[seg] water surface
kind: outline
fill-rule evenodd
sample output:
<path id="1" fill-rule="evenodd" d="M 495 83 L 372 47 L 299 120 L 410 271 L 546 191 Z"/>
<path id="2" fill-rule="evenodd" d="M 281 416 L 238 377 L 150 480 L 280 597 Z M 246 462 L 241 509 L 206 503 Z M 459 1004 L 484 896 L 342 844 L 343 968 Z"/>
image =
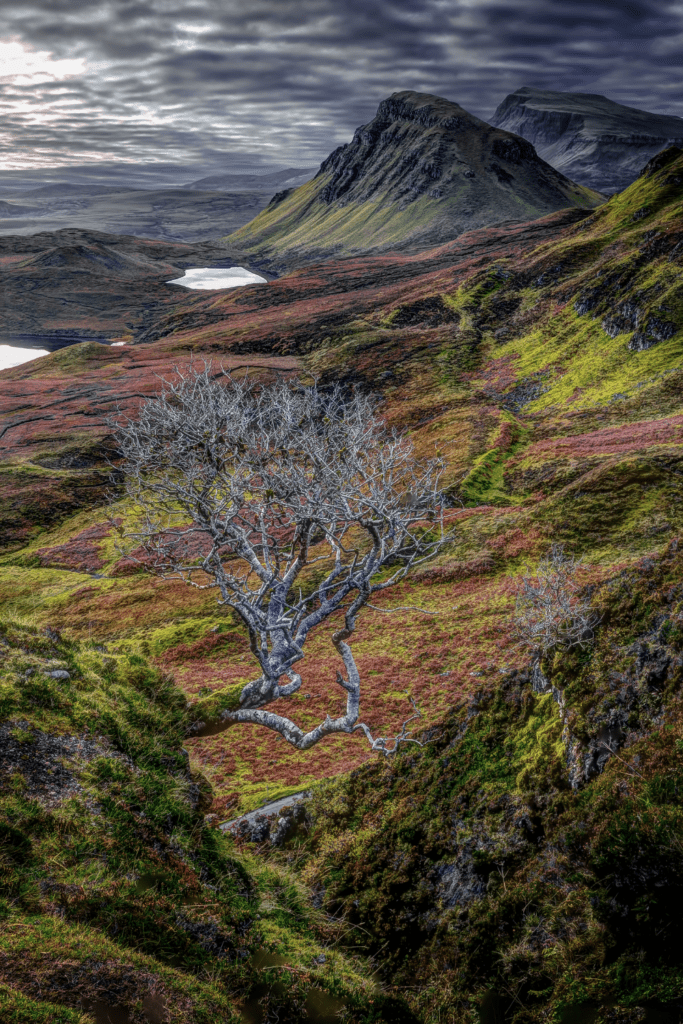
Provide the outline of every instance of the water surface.
<path id="1" fill-rule="evenodd" d="M 16 366 L 39 357 L 49 354 L 48 350 L 37 348 L 24 348 L 6 344 L 0 344 L 0 370 Z"/>
<path id="2" fill-rule="evenodd" d="M 186 270 L 184 276 L 167 282 L 171 284 L 175 284 L 192 289 L 224 289 L 258 283 L 267 283 L 266 279 L 241 267 L 230 267 L 228 268 L 190 268 Z"/>

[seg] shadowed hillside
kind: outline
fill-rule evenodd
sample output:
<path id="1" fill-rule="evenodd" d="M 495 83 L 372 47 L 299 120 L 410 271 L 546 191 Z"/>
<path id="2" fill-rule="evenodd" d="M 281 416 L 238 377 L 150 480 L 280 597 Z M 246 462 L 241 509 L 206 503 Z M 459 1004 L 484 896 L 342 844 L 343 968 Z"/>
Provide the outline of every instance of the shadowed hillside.
<path id="1" fill-rule="evenodd" d="M 61 336 L 70 341 L 75 338 L 130 339 L 141 333 L 166 310 L 192 303 L 194 296 L 182 288 L 168 286 L 166 282 L 182 276 L 184 268 L 195 266 L 229 266 L 239 262 L 241 254 L 220 242 L 197 243 L 193 245 L 69 228 L 24 236 L 0 236 L 0 292 L 3 301 L 1 330 L 4 335 L 39 336 L 50 350 Z"/>
<path id="2" fill-rule="evenodd" d="M 229 237 L 230 242 L 277 266 L 293 266 L 329 255 L 401 248 L 422 248 L 452 239 L 470 229 L 507 220 L 527 220 L 567 207 L 591 208 L 601 203 L 601 196 L 570 181 L 539 158 L 533 147 L 511 134 L 493 128 L 448 100 L 420 93 L 400 92 L 381 102 L 374 120 L 356 130 L 352 142 L 338 148 L 323 162 L 315 179 L 298 188 L 277 193 L 262 214 Z"/>
<path id="3" fill-rule="evenodd" d="M 621 105 L 599 95 L 579 93 L 563 93 L 524 87 L 506 97 L 495 111 L 491 123 L 507 131 L 515 133 L 532 143 L 541 157 L 564 174 L 587 187 L 608 193 L 620 191 L 632 183 L 647 160 L 671 145 L 683 146 L 683 119 L 672 115 L 657 114 Z"/>

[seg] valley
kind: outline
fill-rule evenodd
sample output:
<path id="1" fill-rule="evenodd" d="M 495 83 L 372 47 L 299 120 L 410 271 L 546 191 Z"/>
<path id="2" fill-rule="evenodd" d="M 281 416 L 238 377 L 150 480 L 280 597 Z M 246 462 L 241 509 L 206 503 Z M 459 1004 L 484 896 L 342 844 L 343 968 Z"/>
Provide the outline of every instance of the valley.
<path id="1" fill-rule="evenodd" d="M 11 331 L 84 339 L 0 374 L 0 724 L 2 868 L 7 887 L 0 896 L 0 995 L 19 1020 L 78 1024 L 83 983 L 107 1006 L 126 1006 L 127 1024 L 289 1021 L 342 1019 L 354 1024 L 574 1024 L 676 1024 L 683 988 L 676 936 L 682 903 L 683 595 L 681 584 L 683 489 L 683 151 L 674 145 L 644 161 L 634 181 L 607 199 L 549 166 L 525 140 L 490 127 L 448 101 L 404 91 L 383 102 L 376 119 L 325 161 L 315 178 L 276 195 L 254 220 L 217 242 L 151 240 L 78 228 L 0 239 L 2 286 Z M 144 573 L 124 532 L 131 515 L 116 474 L 113 421 L 131 415 L 169 379 L 207 361 L 234 374 L 356 388 L 375 395 L 387 426 L 408 431 L 418 456 L 445 458 L 444 501 L 455 534 L 439 555 L 364 609 L 351 642 L 362 680 L 362 715 L 377 735 L 396 735 L 416 704 L 418 746 L 405 745 L 393 760 L 372 755 L 362 735 L 334 736 L 302 753 L 268 730 L 240 724 L 213 736 L 192 736 L 191 724 L 257 675 L 245 628 L 213 593 Z M 582 646 L 552 650 L 535 668 L 514 627 L 522 577 L 557 543 L 581 560 L 576 583 L 597 614 L 596 634 Z M 337 653 L 323 627 L 307 643 L 300 690 L 279 700 L 284 712 L 306 729 L 341 710 Z M 165 285 L 186 268 L 242 266 L 268 279 L 263 285 L 204 293 Z M 220 824 L 303 790 L 312 795 L 275 818 L 258 817 L 229 833 Z"/>
<path id="2" fill-rule="evenodd" d="M 181 277 L 186 268 L 207 266 L 230 267 L 240 263 L 245 255 L 220 241 L 195 244 L 159 241 L 72 228 L 52 232 L 41 232 L 32 235 L 0 237 L 0 294 L 3 304 L 3 334 L 25 340 L 32 336 L 50 350 L 80 338 L 107 341 L 131 341 L 154 324 L 163 311 L 191 306 L 194 297 L 186 289 L 168 285 L 169 281 Z"/>
<path id="3" fill-rule="evenodd" d="M 235 174 L 217 175 L 178 187 L 136 188 L 126 184 L 94 184 L 63 181 L 32 187 L 16 188 L 16 182 L 4 186 L 0 176 L 0 235 L 30 235 L 67 229 L 95 230 L 107 233 L 186 243 L 213 239 L 232 232 L 246 223 L 265 207 L 278 189 L 304 183 L 316 169 L 289 168 L 283 171 L 266 174 Z"/>

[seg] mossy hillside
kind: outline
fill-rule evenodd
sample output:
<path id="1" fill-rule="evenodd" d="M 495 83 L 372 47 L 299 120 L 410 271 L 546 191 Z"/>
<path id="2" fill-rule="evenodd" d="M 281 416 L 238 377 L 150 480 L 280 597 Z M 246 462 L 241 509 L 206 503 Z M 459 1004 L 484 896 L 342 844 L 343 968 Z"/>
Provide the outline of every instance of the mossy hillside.
<path id="1" fill-rule="evenodd" d="M 97 999 L 125 1006 L 134 1024 L 153 1020 L 145 1006 L 153 996 L 161 998 L 170 1022 L 240 1021 L 240 1006 L 255 991 L 283 1010 L 322 989 L 348 1006 L 350 1021 L 386 1020 L 372 1009 L 385 999 L 364 965 L 330 949 L 327 963 L 316 966 L 323 942 L 329 950 L 338 938 L 310 903 L 300 881 L 237 854 L 230 839 L 203 819 L 212 797 L 207 781 L 191 771 L 182 744 L 188 721 L 185 697 L 172 681 L 139 656 L 117 655 L 61 638 L 57 632 L 1 622 L 0 715 L 2 774 L 0 793 L 0 963 L 4 984 L 0 999 L 7 1021 L 79 1021 L 79 1012 Z M 265 974 L 257 964 L 271 950 L 288 970 Z"/>
<path id="2" fill-rule="evenodd" d="M 477 361 L 459 367 L 459 375 L 480 365 L 483 371 L 472 379 L 485 384 L 489 373 L 487 359 L 512 362 L 518 382 L 543 374 L 542 396 L 525 402 L 524 415 L 551 410 L 565 403 L 574 411 L 640 397 L 644 388 L 658 390 L 666 376 L 676 372 L 680 364 L 681 301 L 678 270 L 674 251 L 680 229 L 680 186 L 666 186 L 669 194 L 653 214 L 656 224 L 645 229 L 632 217 L 647 197 L 640 193 L 664 188 L 656 175 L 653 179 L 640 179 L 621 197 L 615 197 L 601 211 L 542 246 L 521 262 L 506 257 L 496 260 L 495 265 L 468 277 L 455 291 L 441 293 L 441 302 L 459 316 L 459 326 L 450 328 L 440 360 L 461 343 L 464 327 L 469 328 Z M 638 305 L 641 324 L 654 312 L 679 327 L 675 335 L 641 351 L 629 351 L 630 331 L 611 338 L 602 327 L 603 318 L 614 312 L 615 302 Z M 310 357 L 318 373 L 327 364 L 339 372 L 356 357 L 364 342 L 356 338 L 345 352 L 346 339 L 341 336 Z M 404 306 L 382 307 L 376 324 L 390 329 Z M 579 314 L 575 307 L 587 290 L 598 293 L 589 313 Z M 394 343 L 387 334 L 367 339 L 379 360 L 382 348 Z M 669 177 L 675 176 L 680 159 L 667 171 Z"/>
<path id="3" fill-rule="evenodd" d="M 358 206 L 330 206 L 315 200 L 325 181 L 320 178 L 314 191 L 313 181 L 299 188 L 272 212 L 268 207 L 246 226 L 229 236 L 230 242 L 277 258 L 281 252 L 303 251 L 313 258 L 317 255 L 328 255 L 331 249 L 346 254 L 376 248 L 386 249 L 424 240 L 430 230 L 439 237 L 435 222 L 457 218 L 463 198 L 455 195 L 440 201 L 437 212 L 433 199 L 422 196 L 400 211 L 393 202 L 367 201 Z M 520 219 L 532 218 L 536 212 L 532 205 L 518 200 Z"/>
<path id="4" fill-rule="evenodd" d="M 142 573 L 132 576 L 101 578 L 88 572 L 15 563 L 30 561 L 31 555 L 22 554 L 8 557 L 0 567 L 0 598 L 5 609 L 20 617 L 44 626 L 51 624 L 70 631 L 79 638 L 110 639 L 119 641 L 120 649 L 158 657 L 174 646 L 189 646 L 213 628 L 223 631 L 227 647 L 232 623 L 216 606 L 215 596 L 193 591 L 182 584 L 169 585 Z"/>
<path id="5" fill-rule="evenodd" d="M 553 387 L 564 387 L 563 364 L 543 367 L 542 335 L 558 330 L 556 318 L 569 311 L 564 345 L 584 322 L 600 332 L 605 343 L 596 364 L 584 337 L 575 357 L 597 375 L 608 375 L 615 351 L 631 361 L 636 380 L 642 360 L 665 352 L 675 338 L 640 353 L 628 353 L 625 337 L 609 338 L 590 314 L 579 317 L 566 295 L 578 271 L 594 279 L 607 250 L 596 222 L 588 227 L 594 239 L 575 233 L 537 251 L 531 260 L 508 265 L 502 259 L 455 290 L 443 291 L 443 303 L 458 312 L 458 323 L 385 329 L 350 315 L 346 342 L 338 346 L 333 340 L 307 358 L 317 377 L 339 377 L 381 390 L 389 424 L 408 425 L 420 456 L 443 451 L 451 471 L 446 483 L 455 503 L 463 477 L 475 470 L 467 514 L 458 520 L 456 541 L 435 566 L 435 575 L 401 591 L 401 603 L 438 607 L 444 621 L 439 643 L 447 644 L 453 666 L 463 666 L 456 679 L 438 677 L 450 667 L 429 656 L 433 637 L 429 620 L 401 613 L 390 620 L 372 612 L 368 638 L 358 636 L 359 654 L 369 674 L 386 647 L 388 621 L 392 644 L 408 622 L 417 651 L 434 668 L 422 669 L 422 702 L 441 711 L 479 661 L 510 664 L 506 644 L 512 603 L 508 582 L 525 560 L 532 560 L 559 536 L 592 564 L 604 568 L 661 548 L 671 534 L 678 514 L 676 444 L 672 432 L 662 445 L 649 430 L 656 420 L 666 434 L 668 419 L 681 410 L 679 371 L 665 370 L 634 385 L 632 396 L 600 404 L 550 401 Z M 102 559 L 86 573 L 37 566 L 38 550 L 49 549 L 53 565 L 61 548 L 103 518 L 97 512 L 74 521 L 74 531 L 52 527 L 2 566 L 2 596 L 6 606 L 44 626 L 54 624 L 79 637 L 109 640 L 114 647 L 162 659 L 189 696 L 249 681 L 255 668 L 249 656 L 228 643 L 231 628 L 217 609 L 212 595 L 137 575 L 118 576 L 113 536 L 94 541 Z M 190 749 L 226 800 L 239 789 L 249 805 L 285 784 L 307 786 L 312 778 L 353 767 L 346 755 L 331 744 L 309 758 L 282 752 L 253 731 L 199 741 Z M 312 646 L 304 691 L 312 695 L 296 707 L 306 721 L 335 708 L 334 668 L 324 641 Z M 383 700 L 383 684 L 393 694 L 418 681 L 420 668 L 402 642 L 396 651 L 410 663 L 407 672 L 392 658 L 388 675 L 367 676 L 377 685 L 367 696 L 370 720 L 390 727 L 403 705 Z M 537 366 L 550 389 L 537 400 L 512 409 L 503 403 Z M 509 415 L 524 429 L 516 448 L 498 442 Z M 540 325 L 529 350 L 535 360 L 518 372 L 530 335 L 525 317 Z M 547 275 L 557 263 L 559 249 L 569 262 L 556 286 Z M 613 430 L 635 425 L 615 455 Z M 494 332 L 508 327 L 524 339 L 501 343 Z M 480 613 L 485 601 L 495 610 L 489 620 Z M 638 222 L 627 221 L 622 229 L 643 232 Z M 495 648 L 485 634 L 496 630 L 500 647 Z M 505 304 L 522 299 L 515 313 Z M 497 603 L 491 596 L 497 591 L 507 596 Z M 395 717 L 385 717 L 384 708 L 395 708 Z M 565 310 L 557 310 L 561 289 Z M 510 345 L 520 350 L 501 357 Z M 210 632 L 220 626 L 218 641 Z M 468 632 L 466 614 L 474 618 Z"/>
<path id="6" fill-rule="evenodd" d="M 405 210 L 398 212 L 394 204 L 377 201 L 368 201 L 357 207 L 330 207 L 316 199 L 325 184 L 324 178 L 318 178 L 301 186 L 273 209 L 268 207 L 246 226 L 229 236 L 230 242 L 244 248 L 277 258 L 281 251 L 295 250 L 306 253 L 309 259 L 337 250 L 346 253 L 400 244 L 429 226 L 434 217 L 434 203 L 425 197 L 418 200 Z M 446 203 L 457 209 L 457 199 L 450 199 Z"/>
<path id="7" fill-rule="evenodd" d="M 597 1006 L 596 1021 L 626 1019 L 645 1003 L 664 1011 L 683 996 L 683 978 L 675 938 L 681 903 L 682 754 L 683 608 L 681 547 L 673 543 L 665 554 L 610 579 L 594 595 L 603 620 L 593 650 L 558 655 L 546 671 L 562 699 L 534 693 L 526 675 L 516 673 L 482 687 L 475 699 L 463 702 L 429 735 L 423 749 L 407 748 L 394 762 L 369 765 L 316 791 L 310 805 L 313 822 L 305 859 L 297 852 L 304 880 L 324 895 L 324 906 L 357 926 L 380 958 L 383 976 L 412 990 L 410 1004 L 423 1022 L 475 1020 L 477 1009 L 494 999 L 505 1021 L 562 1020 L 569 1007 L 580 1013 Z"/>
<path id="8" fill-rule="evenodd" d="M 590 220 L 590 225 L 603 223 L 614 230 L 619 230 L 627 218 L 643 227 L 643 221 L 650 216 L 660 215 L 665 212 L 675 217 L 679 212 L 676 207 L 680 197 L 680 174 L 682 157 L 681 150 L 673 146 L 658 154 L 648 162 L 639 176 L 628 188 L 610 198 L 609 202 L 592 214 Z"/>
<path id="9" fill-rule="evenodd" d="M 653 549 L 667 539 L 676 508 L 675 476 L 658 469 L 658 492 L 643 475 L 633 474 L 632 482 L 620 471 L 582 489 L 579 476 L 575 487 L 545 503 L 533 502 L 498 510 L 481 505 L 457 521 L 456 542 L 439 560 L 432 574 L 407 586 L 387 601 L 439 611 L 438 643 L 450 652 L 447 660 L 431 656 L 436 637 L 431 619 L 407 612 L 388 617 L 370 612 L 354 644 L 364 674 L 364 714 L 375 728 L 394 729 L 405 718 L 405 689 L 409 689 L 429 715 L 442 713 L 483 664 L 510 664 L 507 639 L 513 600 L 509 579 L 559 536 L 594 563 L 608 566 Z M 200 697 L 203 687 L 215 692 L 226 686 L 242 686 L 254 676 L 255 666 L 238 631 L 238 648 L 230 641 L 235 631 L 214 603 L 213 596 L 141 576 L 96 580 L 84 574 L 6 565 L 5 591 L 10 607 L 44 626 L 54 624 L 83 637 L 109 638 L 114 649 L 160 656 L 191 697 Z M 289 751 L 256 730 L 243 729 L 189 743 L 193 761 L 211 778 L 218 799 L 234 804 L 235 793 L 245 810 L 270 797 L 308 787 L 315 778 L 346 770 L 366 757 L 360 743 L 350 744 L 345 737 L 306 756 Z M 473 403 L 439 415 L 415 431 L 416 441 L 429 456 L 436 446 L 459 458 L 472 450 L 470 428 L 465 429 L 466 448 L 458 438 L 470 418 L 488 424 L 476 446 L 486 451 L 495 443 L 507 414 L 484 418 Z M 321 720 L 326 710 L 338 714 L 333 681 L 337 662 L 324 636 L 308 645 L 302 693 L 288 713 L 305 726 Z M 428 409 L 428 380 L 409 408 Z M 62 529 L 55 538 L 64 543 L 69 533 Z M 605 526 L 618 521 L 622 524 L 615 532 Z M 386 694 L 396 692 L 401 697 L 387 702 Z M 375 663 L 384 665 L 379 675 L 375 674 Z"/>
<path id="10" fill-rule="evenodd" d="M 116 657 L 62 639 L 53 631 L 43 632 L 5 622 L 0 629 L 3 652 L 0 720 L 15 726 L 4 742 L 3 757 L 11 757 L 19 743 L 21 748 L 14 772 L 6 764 L 2 782 L 3 878 L 3 942 L 10 955 L 17 942 L 24 949 L 24 929 L 41 945 L 69 950 L 78 959 L 92 963 L 99 945 L 122 964 L 129 962 L 132 948 L 160 960 L 159 966 L 181 959 L 191 974 L 216 960 L 189 931 L 178 928 L 175 920 L 180 908 L 200 925 L 207 913 L 186 908 L 211 900 L 212 916 L 229 932 L 231 947 L 250 949 L 245 925 L 252 920 L 243 880 L 219 834 L 203 826 L 199 809 L 210 801 L 208 787 L 200 778 L 192 779 L 181 747 L 186 720 L 185 699 L 172 682 L 139 658 Z M 196 981 L 192 987 L 200 1000 L 197 1015 L 190 1006 L 177 1020 L 202 1020 L 221 1010 L 231 1016 L 225 997 Z M 25 957 L 12 987 L 30 986 L 31 961 Z M 63 914 L 62 934 L 55 937 L 50 913 Z M 233 956 L 232 985 L 238 984 L 243 970 Z M 57 765 L 70 748 L 74 750 L 61 772 Z M 173 988 L 173 980 L 167 971 L 163 980 Z"/>
<path id="11" fill-rule="evenodd" d="M 567 821 L 566 831 L 577 840 L 562 853 L 560 825 L 553 833 L 558 841 L 532 869 L 541 877 L 553 859 L 559 873 L 540 889 L 534 912 L 540 920 L 524 917 L 530 882 L 510 895 L 510 873 L 532 864 L 532 853 L 508 834 L 507 815 L 529 806 L 532 831 L 544 822 L 546 803 L 559 815 L 567 777 L 565 726 L 551 697 L 533 697 L 526 707 L 527 683 L 521 682 L 518 697 L 506 671 L 523 657 L 511 647 L 510 628 L 517 574 L 559 538 L 586 558 L 586 579 L 595 584 L 646 554 L 656 561 L 680 520 L 677 417 L 681 409 L 680 371 L 674 367 L 671 347 L 678 335 L 643 352 L 628 352 L 628 334 L 609 338 L 591 312 L 579 315 L 572 305 L 595 280 L 602 261 L 613 259 L 621 278 L 631 265 L 619 248 L 618 231 L 635 232 L 633 242 L 644 239 L 642 223 L 623 219 L 612 241 L 603 242 L 599 219 L 588 225 L 586 245 L 578 233 L 536 253 L 529 265 L 496 262 L 496 267 L 471 276 L 466 287 L 444 291 L 443 302 L 458 314 L 457 324 L 376 327 L 374 320 L 351 317 L 343 346 L 331 343 L 306 357 L 318 376 L 325 373 L 381 389 L 389 423 L 408 424 L 420 455 L 444 451 L 453 471 L 447 485 L 456 486 L 473 469 L 471 504 L 462 509 L 455 503 L 456 539 L 433 566 L 426 567 L 381 603 L 391 606 L 415 606 L 438 612 L 437 618 L 399 610 L 389 617 L 372 611 L 361 622 L 354 644 L 363 676 L 363 714 L 379 732 L 394 732 L 407 715 L 406 690 L 418 700 L 427 726 L 438 728 L 453 706 L 481 688 L 494 693 L 502 682 L 504 700 L 521 708 L 512 725 L 505 708 L 481 703 L 481 724 L 469 735 L 462 763 L 452 781 L 452 792 L 475 784 L 494 802 L 501 793 L 513 794 L 512 811 L 485 809 L 467 820 L 473 858 L 485 868 L 486 836 L 494 836 L 494 861 L 482 882 L 495 894 L 496 871 L 504 891 L 471 911 L 476 942 L 457 945 L 467 958 L 457 967 L 455 987 L 465 985 L 465 999 L 478 999 L 487 982 L 477 965 L 476 941 L 483 943 L 484 961 L 501 925 L 524 945 L 518 964 L 515 943 L 502 950 L 514 981 L 529 973 L 531 989 L 519 988 L 521 1002 L 553 984 L 553 1007 L 594 997 L 599 1002 L 615 982 L 603 969 L 623 938 L 608 946 L 615 927 L 606 916 L 612 894 L 608 881 L 611 846 L 623 847 L 620 871 L 635 852 L 628 844 L 629 803 L 618 831 L 604 834 L 587 869 L 589 882 L 574 896 L 562 856 L 582 864 L 581 813 L 598 828 L 609 818 L 623 779 L 615 781 L 616 759 L 583 792 L 604 794 Z M 118 558 L 111 535 L 92 541 L 100 561 L 87 571 L 51 567 L 72 554 L 63 550 L 103 520 L 102 511 L 79 513 L 72 523 L 51 525 L 21 552 L 3 559 L 1 577 L 3 606 L 32 619 L 36 628 L 61 627 L 68 636 L 105 641 L 110 652 L 93 652 L 126 667 L 127 655 L 150 656 L 173 673 L 187 696 L 211 702 L 221 686 L 236 687 L 254 677 L 254 667 L 238 629 L 215 607 L 214 596 L 139 575 L 117 576 Z M 347 773 L 367 759 L 366 749 L 346 736 L 301 756 L 254 729 L 188 742 L 194 767 L 200 765 L 215 783 L 216 793 L 246 809 L 266 798 L 307 787 L 317 779 Z M 613 692 L 602 691 L 614 674 L 633 670 L 639 656 L 625 649 L 654 630 L 648 586 L 663 609 L 654 573 L 637 583 L 640 612 L 604 601 L 606 649 L 596 648 L 590 666 L 566 660 L 552 668 L 554 682 L 569 694 L 571 735 L 582 745 L 592 743 L 605 723 L 591 718 L 597 700 L 611 702 L 610 713 L 620 708 Z M 421 892 L 417 917 L 400 918 L 399 937 L 405 947 L 414 941 L 403 934 L 430 904 L 429 884 L 423 889 L 412 846 L 422 840 L 418 822 L 394 841 L 390 827 L 385 860 L 377 854 L 377 872 L 387 875 L 381 897 L 367 896 L 367 909 L 380 908 L 380 923 L 401 907 L 400 888 L 391 875 L 405 860 L 408 909 L 414 888 Z M 327 636 L 311 637 L 302 691 L 282 708 L 304 726 L 337 711 L 333 682 L 338 661 Z M 41 674 L 27 678 L 47 688 L 41 722 L 28 707 L 12 730 L 11 742 L 21 753 L 37 748 L 36 729 L 70 730 L 68 702 L 92 714 L 91 697 L 76 688 L 64 704 L 57 682 Z M 675 964 L 640 971 L 636 955 L 619 963 L 618 998 L 633 999 L 655 998 L 666 1001 L 678 982 Z M 433 1016 L 438 1008 L 437 977 L 427 961 L 440 962 L 446 989 L 454 966 L 435 946 L 420 944 L 405 962 L 392 951 L 409 986 L 416 976 L 434 980 L 422 1003 Z M 663 800 L 660 782 L 638 796 L 647 808 L 647 830 L 635 835 L 649 853 L 668 844 L 677 813 Z M 102 699 L 113 746 L 104 752 L 116 752 L 115 720 L 124 708 L 120 742 L 142 742 L 136 717 L 148 714 L 110 685 Z M 102 777 L 85 765 L 81 784 L 96 798 L 107 787 L 137 815 L 141 793 L 119 775 Z M 68 927 L 105 928 L 85 896 L 61 894 L 59 908 L 69 912 Z M 670 258 L 676 212 L 662 234 L 662 251 L 635 271 L 647 275 L 647 290 L 656 288 L 659 270 L 677 266 Z M 349 826 L 352 860 L 361 878 L 367 873 L 361 862 L 367 847 L 374 848 L 377 826 L 365 819 Z M 168 898 L 160 920 L 169 926 L 178 910 L 177 893 L 160 868 L 148 899 Z M 656 695 L 636 682 L 630 729 L 659 713 Z M 107 891 L 108 920 L 118 921 L 118 908 L 134 906 L 134 921 L 148 920 L 128 889 Z M 125 876 L 139 874 L 147 863 L 144 842 L 132 839 L 132 827 L 123 834 L 133 853 L 119 861 Z M 536 373 L 548 391 L 519 407 L 504 404 L 517 388 Z M 387 794 L 386 812 L 391 822 L 413 801 L 419 807 L 424 792 L 413 789 L 406 797 Z M 664 734 L 657 755 L 664 773 L 675 763 L 675 731 Z M 62 884 L 87 887 L 74 859 L 66 860 L 67 874 L 55 876 Z M 565 378 L 570 371 L 587 385 L 576 401 Z M 303 912 L 299 903 L 292 914 L 283 906 L 273 910 L 282 926 Z M 539 966 L 555 956 L 560 964 L 547 984 Z M 627 908 L 626 915 L 639 914 L 657 892 L 637 895 L 638 909 Z M 537 283 L 557 265 L 560 250 L 571 266 Z M 459 1012 L 442 1001 L 442 1021 Z M 61 648 L 44 656 L 69 664 Z M 639 376 L 648 358 L 665 359 Z M 312 943 L 318 942 L 318 922 L 311 916 Z M 434 802 L 434 819 L 447 814 L 447 808 Z M 614 392 L 629 371 L 627 385 L 613 402 Z M 607 388 L 602 386 L 615 364 L 620 367 Z M 493 714 L 503 716 L 499 731 L 492 726 Z M 499 329 L 509 328 L 514 338 L 495 336 Z M 169 875 L 185 870 L 173 860 Z M 561 335 L 561 346 L 553 350 L 555 332 Z M 599 886 L 597 909 L 589 900 Z M 391 308 L 378 308 L 378 316 L 391 315 Z M 674 870 L 667 851 L 664 870 Z M 493 755 L 496 745 L 510 756 Z M 158 790 L 146 799 L 162 800 Z M 678 648 L 666 640 L 675 658 Z M 623 759 L 630 748 L 617 751 Z"/>
<path id="12" fill-rule="evenodd" d="M 64 347 L 32 361 L 30 366 L 23 366 L 3 370 L 3 378 L 9 380 L 35 377 L 40 379 L 53 376 L 62 377 L 66 374 L 99 368 L 105 365 L 119 363 L 123 356 L 120 348 L 115 348 L 92 341 L 86 341 Z"/>
<path id="13" fill-rule="evenodd" d="M 39 539 L 43 531 L 65 521 L 84 507 L 102 507 L 110 488 L 108 472 L 96 467 L 74 472 L 24 463 L 0 466 L 0 485 L 2 492 L 0 499 L 0 552 L 18 550 L 34 539 Z M 67 455 L 73 455 L 73 446 L 69 443 Z"/>
<path id="14" fill-rule="evenodd" d="M 493 440 L 493 446 L 475 459 L 472 468 L 466 475 L 457 489 L 467 505 L 476 505 L 485 502 L 489 504 L 519 504 L 527 498 L 529 494 L 518 491 L 512 496 L 510 487 L 506 487 L 506 464 L 515 453 L 525 448 L 528 435 L 528 428 L 510 413 L 503 411 L 500 416 L 500 423 Z"/>
<path id="15" fill-rule="evenodd" d="M 660 171 L 640 179 L 567 234 L 590 234 L 591 242 L 581 253 L 581 266 L 577 268 L 575 246 L 570 237 L 541 247 L 536 256 L 536 267 L 530 267 L 520 282 L 524 284 L 539 270 L 536 282 L 541 298 L 558 304 L 530 331 L 498 348 L 499 357 L 513 356 L 520 379 L 536 372 L 556 368 L 549 376 L 549 389 L 526 408 L 531 413 L 572 399 L 574 407 L 608 403 L 660 379 L 662 374 L 678 369 L 682 352 L 683 304 L 676 247 L 680 234 L 680 206 L 683 159 L 680 155 Z M 610 338 L 601 323 L 616 307 L 630 304 L 638 310 L 638 323 L 645 324 L 654 313 L 675 327 L 673 336 L 643 351 L 629 351 L 633 327 Z M 513 275 L 502 287 L 512 298 L 516 291 Z M 649 210 L 647 227 L 635 214 L 645 208 Z M 576 312 L 582 300 L 590 306 L 587 313 Z"/>
<path id="16" fill-rule="evenodd" d="M 607 566 L 641 554 L 666 541 L 676 507 L 668 475 L 659 470 L 659 490 L 648 487 L 646 477 L 635 474 L 631 483 L 622 473 L 582 489 L 581 484 L 548 502 L 506 508 L 477 507 L 457 518 L 455 543 L 422 578 L 407 584 L 381 604 L 423 607 L 439 612 L 436 622 L 417 613 L 397 613 L 390 619 L 378 613 L 367 613 L 354 644 L 364 678 L 364 716 L 376 729 L 396 729 L 405 716 L 407 688 L 430 717 L 441 714 L 484 665 L 510 665 L 509 634 L 515 574 L 558 536 L 594 564 Z M 212 598 L 177 584 L 166 584 L 140 576 L 99 580 L 69 572 L 6 566 L 6 592 L 11 608 L 33 617 L 37 624 L 61 626 L 83 637 L 109 637 L 113 650 L 153 654 L 161 659 L 191 697 L 209 700 L 226 685 L 241 688 L 257 671 L 243 638 L 219 613 Z M 289 750 L 258 730 L 242 728 L 213 738 L 201 738 L 188 744 L 194 762 L 212 779 L 218 801 L 238 798 L 244 811 L 275 795 L 308 787 L 315 778 L 346 770 L 366 757 L 362 744 L 343 737 L 304 756 Z M 337 660 L 325 634 L 308 644 L 302 691 L 286 711 L 304 726 L 312 726 L 328 712 L 338 714 L 334 678 Z M 449 413 L 421 428 L 417 435 L 429 455 L 436 445 L 447 449 L 455 439 L 453 414 Z M 499 434 L 501 419 L 494 417 L 479 443 L 486 451 Z M 448 651 L 448 659 L 436 656 L 435 645 Z M 619 530 L 606 527 L 621 522 Z M 657 501 L 669 502 L 658 510 Z M 203 698 L 204 687 L 213 693 Z M 401 696 L 387 701 L 389 693 Z"/>

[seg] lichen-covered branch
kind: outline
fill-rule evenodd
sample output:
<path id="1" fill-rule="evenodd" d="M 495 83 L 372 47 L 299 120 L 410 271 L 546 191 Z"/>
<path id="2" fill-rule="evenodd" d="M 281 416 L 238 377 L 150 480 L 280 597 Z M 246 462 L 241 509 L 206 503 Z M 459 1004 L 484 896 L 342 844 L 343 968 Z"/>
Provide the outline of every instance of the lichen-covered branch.
<path id="1" fill-rule="evenodd" d="M 233 608 L 244 624 L 260 675 L 243 688 L 228 687 L 197 708 L 194 735 L 205 735 L 241 721 L 276 730 L 298 749 L 306 749 L 333 732 L 364 731 L 375 750 L 388 751 L 387 741 L 374 741 L 359 717 L 361 682 L 348 642 L 354 631 L 357 615 L 375 593 L 394 585 L 417 565 L 432 557 L 448 539 L 439 482 L 444 468 L 440 460 L 418 461 L 407 437 L 387 431 L 368 396 L 281 382 L 268 386 L 205 369 L 181 374 L 159 397 L 144 403 L 137 418 L 118 425 L 116 435 L 123 461 L 130 514 L 124 531 L 131 554 L 147 569 L 167 579 L 181 579 L 194 586 L 217 589 L 220 603 Z M 265 708 L 297 690 L 302 682 L 294 670 L 311 630 L 343 614 L 344 626 L 332 638 L 346 671 L 337 680 L 347 693 L 346 713 L 305 733 L 288 719 Z"/>
<path id="2" fill-rule="evenodd" d="M 578 575 L 580 561 L 565 553 L 563 545 L 555 544 L 541 560 L 535 574 L 523 575 L 516 603 L 514 631 L 519 643 L 531 650 L 537 671 L 543 658 L 554 649 L 588 645 L 592 641 L 600 617 L 592 608 L 589 600 L 581 596 Z"/>

